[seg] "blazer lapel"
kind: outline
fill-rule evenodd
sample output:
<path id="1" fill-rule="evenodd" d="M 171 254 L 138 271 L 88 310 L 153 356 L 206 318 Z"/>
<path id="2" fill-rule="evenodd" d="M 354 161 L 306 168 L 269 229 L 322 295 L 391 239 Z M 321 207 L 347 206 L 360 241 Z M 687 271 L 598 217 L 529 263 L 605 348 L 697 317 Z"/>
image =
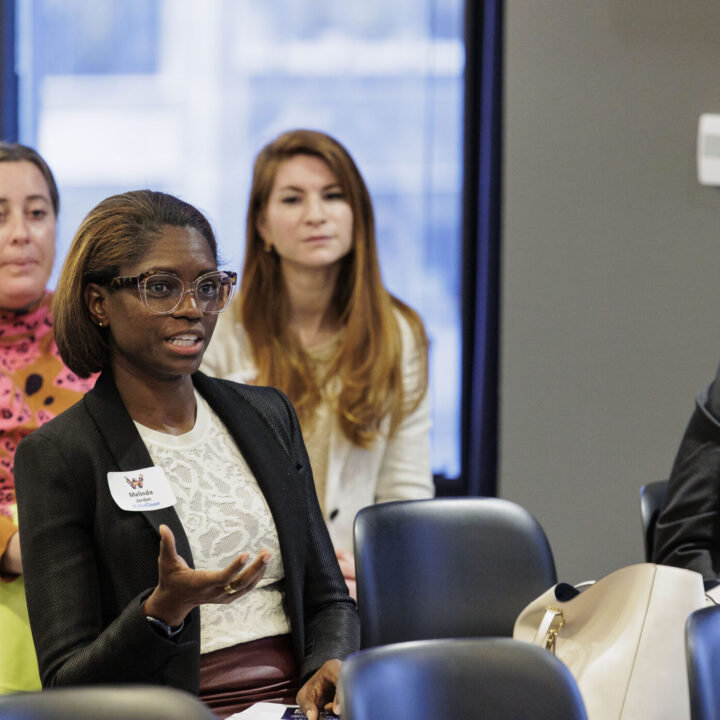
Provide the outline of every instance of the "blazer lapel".
<path id="1" fill-rule="evenodd" d="M 206 376 L 200 372 L 192 376 L 196 387 L 206 399 L 235 440 L 243 456 L 254 475 L 267 501 L 277 528 L 286 571 L 300 561 L 299 550 L 296 539 L 305 536 L 306 513 L 297 511 L 298 507 L 305 507 L 304 489 L 298 481 L 298 471 L 302 468 L 297 468 L 280 444 L 257 409 L 240 395 L 223 386 L 223 382 Z M 290 542 L 289 538 L 294 538 L 296 542 Z"/>
<path id="2" fill-rule="evenodd" d="M 96 385 L 85 397 L 88 410 L 104 439 L 119 470 L 136 470 L 152 466 L 153 462 L 139 434 L 120 397 L 110 371 L 104 371 L 98 379 Z M 177 551 L 188 563 L 190 567 L 194 567 L 191 550 L 184 529 L 174 508 L 170 507 L 141 513 L 159 535 L 159 526 L 164 523 L 171 529 L 175 537 Z"/>

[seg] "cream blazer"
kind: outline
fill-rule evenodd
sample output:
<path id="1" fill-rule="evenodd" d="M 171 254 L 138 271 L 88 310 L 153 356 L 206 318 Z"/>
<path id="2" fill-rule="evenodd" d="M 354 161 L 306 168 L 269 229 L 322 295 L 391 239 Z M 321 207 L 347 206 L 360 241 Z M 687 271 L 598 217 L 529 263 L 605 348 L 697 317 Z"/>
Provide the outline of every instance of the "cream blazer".
<path id="1" fill-rule="evenodd" d="M 383 418 L 380 434 L 370 448 L 364 449 L 352 444 L 341 431 L 336 419 L 332 422 L 324 503 L 328 528 L 335 548 L 353 549 L 353 523 L 356 513 L 365 506 L 380 502 L 434 497 L 434 488 L 430 459 L 430 412 L 429 399 L 427 391 L 418 407 L 403 419 L 391 439 L 387 439 L 390 417 Z M 244 328 L 237 322 L 234 305 L 220 316 L 212 339 L 200 369 L 207 374 L 243 383 L 254 384 L 258 375 Z M 421 359 L 410 326 L 400 313 L 395 312 L 401 330 L 404 386 L 410 393 L 417 382 Z"/>

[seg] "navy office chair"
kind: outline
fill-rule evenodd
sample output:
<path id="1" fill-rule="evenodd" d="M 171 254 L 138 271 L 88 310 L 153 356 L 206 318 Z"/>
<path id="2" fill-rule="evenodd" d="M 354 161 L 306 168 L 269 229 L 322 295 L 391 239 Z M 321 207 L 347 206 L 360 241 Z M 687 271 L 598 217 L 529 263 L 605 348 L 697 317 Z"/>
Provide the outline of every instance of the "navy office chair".
<path id="1" fill-rule="evenodd" d="M 690 614 L 686 623 L 686 646 L 689 689 L 691 712 L 691 720 L 720 720 L 720 605 L 698 610 Z"/>
<path id="2" fill-rule="evenodd" d="M 490 636 L 511 636 L 516 618 L 525 605 L 557 582 L 554 560 L 548 540 L 540 524 L 524 508 L 506 499 L 475 498 L 447 498 L 381 503 L 361 509 L 355 519 L 354 534 L 358 605 L 361 622 L 361 644 L 364 648 L 402 641 L 449 637 Z"/>
<path id="3" fill-rule="evenodd" d="M 415 641 L 362 650 L 347 658 L 342 667 L 339 690 L 343 720 L 375 720 L 384 716 L 397 720 L 436 720 L 440 718 L 508 720 L 586 720 L 587 716 L 576 682 L 567 667 L 551 653 L 537 646 L 508 638 L 465 638 Z"/>
<path id="4" fill-rule="evenodd" d="M 641 522 L 643 533 L 643 544 L 645 555 L 646 562 L 652 562 L 652 557 L 654 542 L 654 533 L 657 520 L 664 503 L 667 491 L 668 480 L 661 480 L 648 483 L 641 486 L 639 495 Z"/>
<path id="5" fill-rule="evenodd" d="M 0 696 L 0 719 L 6 720 L 217 720 L 217 716 L 213 713 L 195 696 L 181 690 L 155 685 L 115 685 L 111 686 L 85 686 L 52 688 L 37 692 L 18 693 Z"/>

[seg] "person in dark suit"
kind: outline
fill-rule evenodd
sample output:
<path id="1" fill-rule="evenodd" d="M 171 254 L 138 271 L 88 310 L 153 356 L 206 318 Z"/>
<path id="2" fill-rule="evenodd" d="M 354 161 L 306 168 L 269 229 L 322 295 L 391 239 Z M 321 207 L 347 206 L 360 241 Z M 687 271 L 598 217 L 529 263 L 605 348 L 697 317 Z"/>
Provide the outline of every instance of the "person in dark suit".
<path id="1" fill-rule="evenodd" d="M 305 447 L 293 408 L 281 391 L 209 378 L 197 371 L 218 317 L 232 297 L 236 274 L 217 270 L 217 245 L 209 222 L 194 207 L 168 194 L 144 190 L 108 197 L 88 214 L 72 242 L 55 295 L 55 334 L 62 359 L 80 378 L 101 370 L 97 385 L 81 401 L 22 441 L 17 451 L 15 471 L 29 614 L 43 686 L 125 682 L 157 683 L 196 692 L 221 718 L 264 699 L 298 704 L 312 718 L 333 702 L 341 660 L 359 647 L 359 623 L 355 605 L 349 596 L 320 511 Z"/>
<path id="2" fill-rule="evenodd" d="M 695 406 L 673 464 L 663 507 L 658 517 L 654 532 L 653 561 L 697 571 L 703 575 L 707 591 L 720 585 L 720 366 L 714 382 L 697 396 Z"/>

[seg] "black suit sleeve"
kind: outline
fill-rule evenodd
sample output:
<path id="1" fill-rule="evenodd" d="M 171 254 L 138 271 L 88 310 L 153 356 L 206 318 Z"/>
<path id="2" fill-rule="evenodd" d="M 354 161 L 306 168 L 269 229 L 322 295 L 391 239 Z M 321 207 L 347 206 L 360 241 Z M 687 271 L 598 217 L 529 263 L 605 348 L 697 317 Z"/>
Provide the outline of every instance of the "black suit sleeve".
<path id="1" fill-rule="evenodd" d="M 708 410 L 708 393 L 704 392 L 698 397 L 696 408 L 689 422 L 676 457 L 669 481 L 665 504 L 656 524 L 653 558 L 655 562 L 676 566 L 700 572 L 708 584 L 717 582 L 720 571 L 720 421 Z"/>

